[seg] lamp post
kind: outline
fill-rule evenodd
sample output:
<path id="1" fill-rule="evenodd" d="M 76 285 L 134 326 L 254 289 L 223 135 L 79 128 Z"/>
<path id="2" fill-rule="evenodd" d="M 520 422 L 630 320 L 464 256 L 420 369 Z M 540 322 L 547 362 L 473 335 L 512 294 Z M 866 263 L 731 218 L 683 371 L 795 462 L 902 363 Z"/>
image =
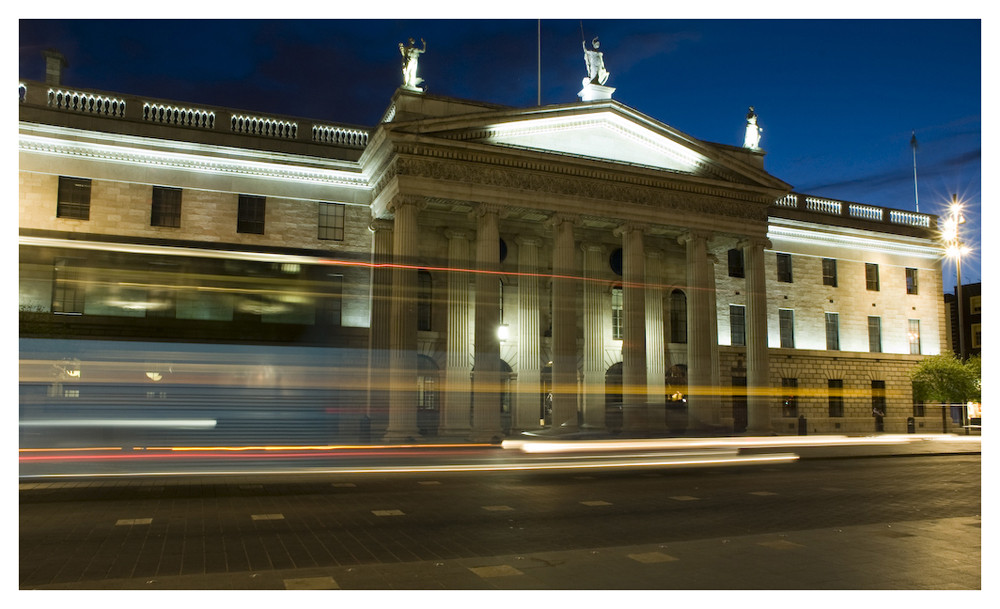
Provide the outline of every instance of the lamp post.
<path id="1" fill-rule="evenodd" d="M 961 262 L 963 256 L 970 250 L 962 244 L 959 232 L 960 225 L 964 223 L 965 219 L 961 212 L 963 208 L 957 199 L 957 195 L 953 194 L 948 216 L 945 220 L 942 235 L 942 239 L 946 246 L 946 254 L 955 260 L 956 266 L 956 294 L 958 313 L 959 337 L 959 352 L 961 361 L 965 361 L 964 314 L 963 316 L 964 304 L 962 298 Z M 962 404 L 962 420 L 966 433 L 970 433 L 968 427 L 965 423 L 966 419 L 966 406 Z"/>

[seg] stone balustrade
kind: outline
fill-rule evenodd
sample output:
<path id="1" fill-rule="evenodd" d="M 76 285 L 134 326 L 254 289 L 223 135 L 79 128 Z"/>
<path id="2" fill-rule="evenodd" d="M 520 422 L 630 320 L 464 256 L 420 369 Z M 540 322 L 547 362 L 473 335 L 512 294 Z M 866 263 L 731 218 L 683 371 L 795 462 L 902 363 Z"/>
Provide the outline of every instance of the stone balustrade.
<path id="1" fill-rule="evenodd" d="M 865 204 L 835 200 L 795 193 L 791 193 L 776 200 L 773 205 L 775 208 L 794 209 L 830 216 L 837 216 L 887 224 L 911 227 L 927 228 L 931 227 L 933 215 L 893 209 Z"/>
<path id="2" fill-rule="evenodd" d="M 222 131 L 246 135 L 308 142 L 348 148 L 363 149 L 369 141 L 369 130 L 345 125 L 333 125 L 278 116 L 242 113 L 219 107 L 193 107 L 167 101 L 51 86 L 41 82 L 23 80 L 18 83 L 19 105 L 36 106 L 121 120 L 130 120 L 210 131 Z"/>

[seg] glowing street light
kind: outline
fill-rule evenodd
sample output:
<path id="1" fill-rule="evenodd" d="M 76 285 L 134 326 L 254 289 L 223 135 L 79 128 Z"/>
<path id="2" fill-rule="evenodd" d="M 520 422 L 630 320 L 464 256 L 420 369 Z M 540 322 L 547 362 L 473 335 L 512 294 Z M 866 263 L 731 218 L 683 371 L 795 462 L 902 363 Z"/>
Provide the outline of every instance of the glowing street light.
<path id="1" fill-rule="evenodd" d="M 949 215 L 943 222 L 941 237 L 946 249 L 946 255 L 955 260 L 957 277 L 957 291 L 959 334 L 959 346 L 960 356 L 964 360 L 965 356 L 963 314 L 961 268 L 961 260 L 963 255 L 968 254 L 971 250 L 961 242 L 959 231 L 960 226 L 966 221 L 962 213 L 962 206 L 957 199 L 957 195 L 953 194 L 952 202 L 949 208 Z"/>

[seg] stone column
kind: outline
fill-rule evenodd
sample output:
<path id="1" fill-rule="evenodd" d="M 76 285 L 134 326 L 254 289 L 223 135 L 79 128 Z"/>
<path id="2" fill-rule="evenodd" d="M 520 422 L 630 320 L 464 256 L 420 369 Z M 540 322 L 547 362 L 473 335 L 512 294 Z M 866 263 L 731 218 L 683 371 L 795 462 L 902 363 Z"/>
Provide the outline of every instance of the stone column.
<path id="1" fill-rule="evenodd" d="M 650 431 L 662 432 L 666 430 L 666 404 L 665 395 L 666 353 L 664 335 L 662 272 L 662 252 L 655 250 L 646 250 L 645 288 L 645 316 L 648 404 L 647 411 Z"/>
<path id="2" fill-rule="evenodd" d="M 553 260 L 552 301 L 553 320 L 552 325 L 552 427 L 571 431 L 578 430 L 578 401 L 576 331 L 577 326 L 576 293 L 578 275 L 575 256 L 574 227 L 577 221 L 577 217 L 560 214 L 552 217 L 547 223 L 554 231 Z"/>
<path id="3" fill-rule="evenodd" d="M 771 424 L 769 362 L 767 339 L 767 302 L 764 251 L 765 247 L 770 247 L 770 242 L 762 237 L 742 240 L 738 245 L 743 249 L 745 265 L 746 305 L 745 317 L 746 337 L 746 354 L 748 405 L 748 421 L 747 434 L 766 434 L 771 432 Z"/>
<path id="4" fill-rule="evenodd" d="M 369 361 L 367 419 L 369 434 L 361 439 L 366 442 L 376 435 L 380 437 L 386 431 L 389 407 L 389 378 L 387 372 L 389 365 L 392 273 L 390 268 L 382 266 L 391 262 L 392 250 L 392 221 L 380 219 L 372 219 L 368 229 L 373 233 L 371 261 L 374 266 L 371 271 L 370 288 Z"/>
<path id="5" fill-rule="evenodd" d="M 623 238 L 623 343 L 622 347 L 623 363 L 622 387 L 623 405 L 623 432 L 645 432 L 648 428 L 647 410 L 648 390 L 647 391 L 645 304 L 644 286 L 645 276 L 644 234 L 641 226 L 628 224 L 615 229 L 615 234 Z"/>
<path id="6" fill-rule="evenodd" d="M 515 241 L 518 246 L 518 333 L 517 337 L 518 361 L 517 383 L 514 410 L 512 414 L 512 431 L 538 428 L 541 409 L 541 373 L 539 297 L 539 274 L 538 255 L 541 239 L 534 236 L 518 236 Z"/>
<path id="7" fill-rule="evenodd" d="M 392 282 L 390 330 L 389 372 L 390 392 L 388 426 L 384 438 L 387 442 L 412 441 L 419 437 L 417 425 L 417 327 L 416 320 L 417 298 L 417 268 L 401 268 L 397 266 L 392 269 Z M 412 265 L 416 262 L 418 251 L 418 231 L 417 220 L 419 211 L 424 205 L 422 198 L 398 196 L 389 203 L 389 211 L 394 214 L 393 244 L 393 262 L 398 265 Z"/>
<path id="8" fill-rule="evenodd" d="M 582 248 L 584 256 L 584 315 L 583 392 L 583 423 L 585 427 L 604 429 L 606 425 L 604 346 L 605 336 L 605 294 L 607 290 L 607 283 L 600 280 L 606 267 L 607 247 L 597 244 L 584 244 Z"/>
<path id="9" fill-rule="evenodd" d="M 688 429 L 693 430 L 704 430 L 709 426 L 712 418 L 711 385 L 711 330 L 710 291 L 714 286 L 710 273 L 708 261 L 707 242 L 710 236 L 707 232 L 691 231 L 679 237 L 679 242 L 686 245 L 687 274 L 688 370 Z"/>
<path id="10" fill-rule="evenodd" d="M 715 266 L 718 262 L 718 258 L 713 254 L 709 253 L 707 257 L 708 261 L 708 276 L 709 286 L 708 295 L 709 337 L 710 377 L 711 393 L 707 395 L 710 418 L 709 423 L 714 426 L 721 425 L 721 397 L 719 393 L 721 386 L 720 376 L 718 328 L 718 317 L 715 276 Z"/>
<path id="11" fill-rule="evenodd" d="M 499 282 L 499 223 L 500 207 L 488 204 L 479 204 L 475 213 L 477 217 L 476 260 L 475 293 L 475 311 L 473 393 L 473 419 L 470 440 L 475 442 L 498 441 L 503 437 L 500 421 L 500 361 L 498 329 L 500 323 Z"/>
<path id="12" fill-rule="evenodd" d="M 448 262 L 447 343 L 445 378 L 439 435 L 444 436 L 456 436 L 467 437 L 470 431 L 472 354 L 472 338 L 471 334 L 473 309 L 470 294 L 470 277 L 466 270 L 470 261 L 470 232 L 450 229 L 444 232 L 448 242 Z"/>

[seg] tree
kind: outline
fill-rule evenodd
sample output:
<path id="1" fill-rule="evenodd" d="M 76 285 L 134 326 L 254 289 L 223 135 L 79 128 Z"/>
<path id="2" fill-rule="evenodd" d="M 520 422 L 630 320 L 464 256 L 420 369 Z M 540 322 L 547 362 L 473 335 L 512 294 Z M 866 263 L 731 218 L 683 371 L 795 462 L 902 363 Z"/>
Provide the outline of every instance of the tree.
<path id="1" fill-rule="evenodd" d="M 981 361 L 979 357 L 975 357 L 964 363 L 951 353 L 927 357 L 910 373 L 915 399 L 922 401 L 963 404 L 969 401 L 979 401 L 980 395 Z"/>

